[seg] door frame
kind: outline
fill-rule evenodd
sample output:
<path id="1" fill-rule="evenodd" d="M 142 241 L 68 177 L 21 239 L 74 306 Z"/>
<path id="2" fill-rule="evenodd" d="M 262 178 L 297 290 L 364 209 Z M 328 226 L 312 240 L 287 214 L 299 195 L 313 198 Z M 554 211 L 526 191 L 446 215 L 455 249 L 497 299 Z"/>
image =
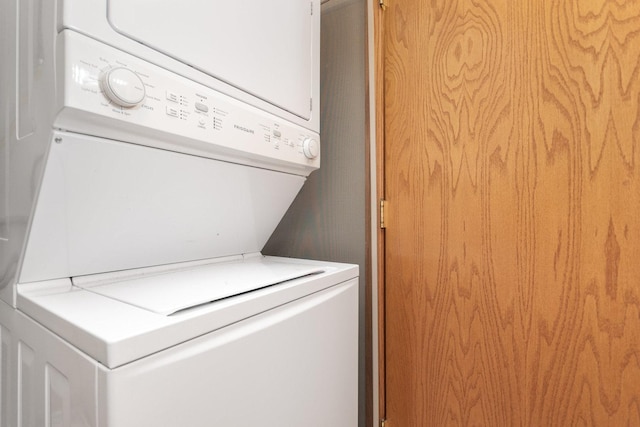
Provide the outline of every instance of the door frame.
<path id="1" fill-rule="evenodd" d="M 384 161 L 385 125 L 385 82 L 384 65 L 385 53 L 384 10 L 390 0 L 368 0 L 368 27 L 369 46 L 368 50 L 369 82 L 369 108 L 368 117 L 374 122 L 369 124 L 371 139 L 370 145 L 371 181 L 372 242 L 372 275 L 371 304 L 372 316 L 371 320 L 372 354 L 373 359 L 372 368 L 373 381 L 372 388 L 373 407 L 371 412 L 374 419 L 366 424 L 373 426 L 381 426 L 386 417 L 386 404 L 385 325 L 385 230 L 380 224 L 381 201 L 385 199 L 385 165 Z"/>

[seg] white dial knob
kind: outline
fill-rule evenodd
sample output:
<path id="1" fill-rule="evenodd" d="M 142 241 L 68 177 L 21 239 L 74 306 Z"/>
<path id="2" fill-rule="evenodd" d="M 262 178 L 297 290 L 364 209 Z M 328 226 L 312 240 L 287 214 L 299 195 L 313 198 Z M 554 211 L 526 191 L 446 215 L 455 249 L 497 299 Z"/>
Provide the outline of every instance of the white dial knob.
<path id="1" fill-rule="evenodd" d="M 319 154 L 320 146 L 319 148 L 319 143 L 316 139 L 310 138 L 306 138 L 303 142 L 302 146 L 304 155 L 309 159 L 315 159 Z"/>
<path id="2" fill-rule="evenodd" d="M 101 77 L 101 86 L 107 98 L 116 104 L 128 108 L 137 106 L 143 102 L 146 94 L 144 84 L 138 75 L 129 69 L 120 67 L 107 70 Z"/>

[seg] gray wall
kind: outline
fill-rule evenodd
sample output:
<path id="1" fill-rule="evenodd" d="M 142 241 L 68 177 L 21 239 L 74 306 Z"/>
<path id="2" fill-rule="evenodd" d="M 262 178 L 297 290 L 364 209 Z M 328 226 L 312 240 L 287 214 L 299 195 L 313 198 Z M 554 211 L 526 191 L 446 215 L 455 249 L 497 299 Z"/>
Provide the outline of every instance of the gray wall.
<path id="1" fill-rule="evenodd" d="M 365 285 L 368 281 L 365 270 L 367 229 L 365 220 L 367 215 L 366 196 L 367 182 L 365 141 L 365 99 L 366 5 L 364 0 L 331 0 L 322 5 L 321 69 L 321 169 L 312 174 L 263 250 L 263 254 L 315 259 L 360 264 L 359 320 L 359 426 L 365 426 Z"/>

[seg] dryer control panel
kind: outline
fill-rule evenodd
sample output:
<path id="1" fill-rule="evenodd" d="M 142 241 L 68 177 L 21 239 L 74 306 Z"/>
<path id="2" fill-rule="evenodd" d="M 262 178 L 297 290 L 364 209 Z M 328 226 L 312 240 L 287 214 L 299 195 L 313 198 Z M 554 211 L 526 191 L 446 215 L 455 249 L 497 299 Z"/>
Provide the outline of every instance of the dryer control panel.
<path id="1" fill-rule="evenodd" d="M 319 167 L 320 155 L 318 134 L 195 82 L 70 30 L 65 30 L 59 35 L 58 46 L 65 60 L 57 64 L 61 111 L 54 125 L 63 129 L 165 149 L 252 165 L 279 169 L 305 175 Z"/>

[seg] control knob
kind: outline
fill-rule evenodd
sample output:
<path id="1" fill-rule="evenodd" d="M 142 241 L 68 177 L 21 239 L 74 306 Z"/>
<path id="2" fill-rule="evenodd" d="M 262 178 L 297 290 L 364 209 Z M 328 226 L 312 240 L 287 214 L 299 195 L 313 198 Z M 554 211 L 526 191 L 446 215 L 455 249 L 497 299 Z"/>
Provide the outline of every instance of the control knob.
<path id="1" fill-rule="evenodd" d="M 110 69 L 103 73 L 100 79 L 101 86 L 107 98 L 114 103 L 120 106 L 129 108 L 137 106 L 143 102 L 146 94 L 144 84 L 138 75 L 130 69 L 122 67 L 117 67 Z"/>
<path id="2" fill-rule="evenodd" d="M 303 152 L 305 156 L 309 159 L 315 159 L 319 154 L 319 143 L 316 139 L 312 138 L 305 138 L 302 144 Z"/>

